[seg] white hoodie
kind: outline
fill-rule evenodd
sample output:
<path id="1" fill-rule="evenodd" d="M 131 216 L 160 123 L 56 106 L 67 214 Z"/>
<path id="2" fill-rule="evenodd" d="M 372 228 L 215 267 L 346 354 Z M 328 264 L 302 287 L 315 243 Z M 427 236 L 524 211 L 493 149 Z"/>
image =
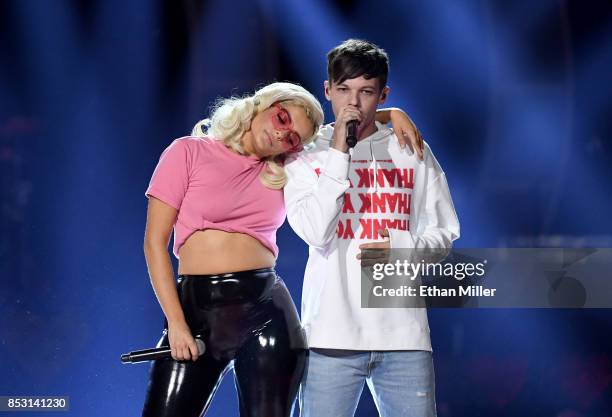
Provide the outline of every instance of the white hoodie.
<path id="1" fill-rule="evenodd" d="M 424 161 L 418 161 L 417 157 L 407 149 L 402 151 L 392 130 L 377 123 L 378 131 L 359 141 L 353 150 L 352 157 L 330 147 L 333 125 L 323 126 L 313 147 L 305 150 L 285 166 L 289 180 L 284 190 L 288 221 L 293 229 L 309 246 L 309 257 L 305 271 L 302 300 L 302 321 L 310 347 L 357 350 L 432 350 L 426 310 L 421 308 L 361 308 L 361 271 L 357 257 L 359 244 L 383 239 L 376 232 L 380 229 L 389 229 L 391 248 L 451 248 L 453 240 L 459 238 L 459 225 L 449 191 L 445 175 L 426 143 L 424 150 Z"/>

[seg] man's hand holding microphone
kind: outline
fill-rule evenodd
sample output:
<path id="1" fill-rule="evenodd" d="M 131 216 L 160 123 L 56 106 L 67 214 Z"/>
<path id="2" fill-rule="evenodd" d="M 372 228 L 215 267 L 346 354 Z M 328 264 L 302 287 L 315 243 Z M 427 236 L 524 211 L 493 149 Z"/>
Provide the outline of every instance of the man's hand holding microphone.
<path id="1" fill-rule="evenodd" d="M 348 105 L 340 109 L 335 121 L 331 147 L 342 152 L 347 153 L 349 148 L 354 147 L 358 138 L 357 136 L 358 126 L 362 119 L 362 115 L 359 109 L 353 105 Z"/>

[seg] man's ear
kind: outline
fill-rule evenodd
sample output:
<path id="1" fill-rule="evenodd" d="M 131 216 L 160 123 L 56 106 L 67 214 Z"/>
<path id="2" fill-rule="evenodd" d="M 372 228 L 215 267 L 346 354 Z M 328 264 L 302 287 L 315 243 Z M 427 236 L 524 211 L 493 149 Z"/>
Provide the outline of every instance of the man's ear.
<path id="1" fill-rule="evenodd" d="M 324 90 L 325 98 L 329 101 L 331 101 L 330 92 L 330 88 L 331 88 L 330 84 L 328 80 L 325 80 L 324 83 Z"/>
<path id="2" fill-rule="evenodd" d="M 388 96 L 390 89 L 388 86 L 384 86 L 386 87 L 382 90 L 379 100 L 379 104 L 383 104 L 386 100 Z"/>

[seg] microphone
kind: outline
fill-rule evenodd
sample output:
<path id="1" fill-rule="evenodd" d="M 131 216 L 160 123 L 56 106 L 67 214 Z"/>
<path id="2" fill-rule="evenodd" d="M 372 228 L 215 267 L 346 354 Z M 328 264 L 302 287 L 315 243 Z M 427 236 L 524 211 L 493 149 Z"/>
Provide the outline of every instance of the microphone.
<path id="1" fill-rule="evenodd" d="M 346 123 L 347 133 L 346 142 L 349 148 L 353 148 L 356 145 L 357 141 L 357 131 L 358 121 L 356 120 L 352 120 Z"/>
<path id="2" fill-rule="evenodd" d="M 121 363 L 136 363 L 159 359 L 171 357 L 171 348 L 168 346 L 163 346 L 161 347 L 141 350 L 135 351 L 121 355 Z M 200 338 L 196 337 L 195 341 L 198 348 L 198 357 L 204 354 L 206 350 L 205 344 Z"/>

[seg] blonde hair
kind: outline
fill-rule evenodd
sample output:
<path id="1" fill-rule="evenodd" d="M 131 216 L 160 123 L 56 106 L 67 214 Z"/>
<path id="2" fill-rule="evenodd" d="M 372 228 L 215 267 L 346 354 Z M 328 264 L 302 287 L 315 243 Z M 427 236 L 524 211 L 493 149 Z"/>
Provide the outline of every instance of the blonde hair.
<path id="1" fill-rule="evenodd" d="M 265 110 L 275 103 L 282 102 L 299 106 L 304 109 L 308 118 L 312 122 L 314 134 L 302 141 L 303 146 L 313 141 L 324 119 L 323 110 L 318 100 L 309 92 L 299 85 L 286 82 L 277 82 L 268 85 L 256 91 L 254 95 L 242 97 L 232 97 L 219 100 L 212 109 L 210 118 L 199 121 L 193 128 L 192 136 L 211 136 L 220 140 L 228 147 L 241 154 L 245 154 L 241 139 L 243 135 L 250 127 L 252 119 L 261 111 Z M 265 158 L 266 166 L 260 176 L 261 182 L 267 187 L 273 189 L 282 189 L 288 180 L 283 165 L 285 155 L 278 156 Z"/>

